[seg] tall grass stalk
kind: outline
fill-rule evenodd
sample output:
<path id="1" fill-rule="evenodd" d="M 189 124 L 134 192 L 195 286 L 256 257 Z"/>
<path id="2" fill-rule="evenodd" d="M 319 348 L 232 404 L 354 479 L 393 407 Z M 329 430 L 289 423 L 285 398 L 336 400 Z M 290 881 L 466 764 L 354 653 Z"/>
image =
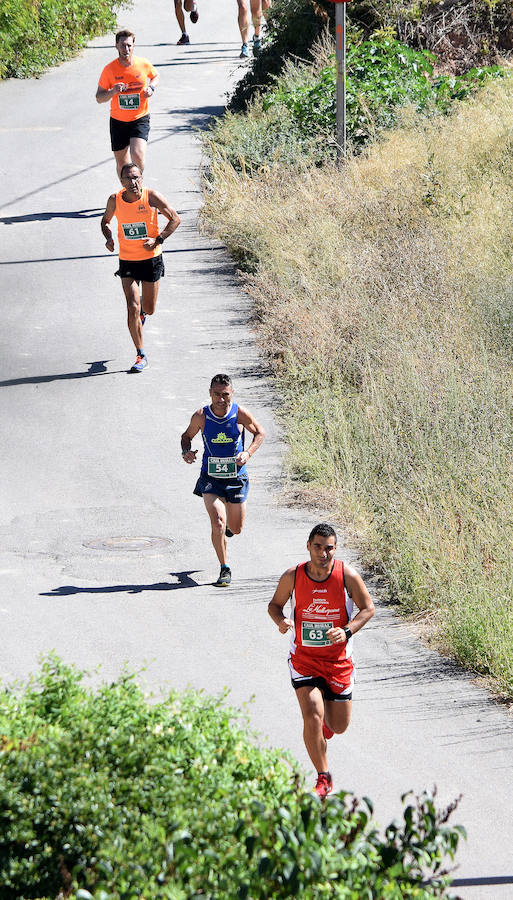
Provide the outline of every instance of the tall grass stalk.
<path id="1" fill-rule="evenodd" d="M 367 559 L 387 575 L 394 595 L 411 613 L 435 613 L 437 643 L 472 669 L 491 676 L 499 689 L 513 696 L 513 419 L 513 280 L 512 276 L 513 86 L 509 79 L 491 85 L 447 120 L 406 121 L 361 158 L 349 160 L 342 174 L 329 167 L 289 173 L 280 164 L 255 174 L 237 173 L 213 147 L 212 184 L 206 198 L 204 218 L 246 269 L 247 290 L 252 294 L 262 346 L 274 365 L 284 399 L 283 416 L 290 447 L 290 469 L 306 488 L 329 490 L 333 505 L 357 533 Z"/>

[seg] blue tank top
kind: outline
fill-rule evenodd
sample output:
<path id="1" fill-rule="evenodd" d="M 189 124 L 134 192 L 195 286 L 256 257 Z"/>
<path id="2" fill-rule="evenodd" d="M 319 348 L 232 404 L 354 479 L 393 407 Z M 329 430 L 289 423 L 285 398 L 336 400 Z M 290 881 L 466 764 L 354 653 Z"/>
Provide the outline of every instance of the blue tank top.
<path id="1" fill-rule="evenodd" d="M 208 474 L 208 463 L 209 457 L 222 458 L 235 457 L 244 449 L 244 429 L 240 432 L 237 421 L 238 411 L 238 405 L 234 402 L 224 418 L 216 417 L 209 406 L 202 407 L 205 418 L 205 423 L 202 435 L 204 448 L 201 471 Z M 246 473 L 246 465 L 237 468 L 237 475 Z"/>

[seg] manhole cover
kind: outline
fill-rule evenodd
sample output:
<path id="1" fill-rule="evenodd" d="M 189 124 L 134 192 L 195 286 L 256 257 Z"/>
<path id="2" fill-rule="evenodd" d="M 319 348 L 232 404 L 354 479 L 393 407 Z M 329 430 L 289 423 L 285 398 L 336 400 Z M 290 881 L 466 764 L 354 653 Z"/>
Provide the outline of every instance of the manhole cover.
<path id="1" fill-rule="evenodd" d="M 84 546 L 90 549 L 100 550 L 140 552 L 140 551 L 160 549 L 170 546 L 171 540 L 159 537 L 145 537 L 147 536 L 131 537 L 126 537 L 113 537 L 93 540 L 86 542 Z"/>

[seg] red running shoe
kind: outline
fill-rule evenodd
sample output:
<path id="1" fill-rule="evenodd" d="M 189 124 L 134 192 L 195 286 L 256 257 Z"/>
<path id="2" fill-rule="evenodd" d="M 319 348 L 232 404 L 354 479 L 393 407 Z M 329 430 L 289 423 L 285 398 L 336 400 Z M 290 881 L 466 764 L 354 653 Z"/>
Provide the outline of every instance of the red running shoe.
<path id="1" fill-rule="evenodd" d="M 327 740 L 331 738 L 332 738 L 335 733 L 334 731 L 329 728 L 326 724 L 324 720 L 323 721 L 322 730 L 324 738 Z"/>
<path id="2" fill-rule="evenodd" d="M 332 777 L 329 772 L 319 772 L 318 776 L 314 791 L 319 797 L 324 798 L 331 792 L 333 788 Z"/>

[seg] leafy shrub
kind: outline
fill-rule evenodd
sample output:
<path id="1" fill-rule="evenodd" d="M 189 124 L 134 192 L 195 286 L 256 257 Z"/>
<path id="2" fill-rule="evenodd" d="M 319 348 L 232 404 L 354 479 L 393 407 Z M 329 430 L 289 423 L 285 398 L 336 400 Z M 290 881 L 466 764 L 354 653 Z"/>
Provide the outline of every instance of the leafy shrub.
<path id="1" fill-rule="evenodd" d="M 94 4 L 86 0 L 0 0 L 0 78 L 25 77 L 40 74 L 47 67 L 73 55 L 91 38 L 115 27 L 117 11 L 122 4 L 122 0 L 95 0 Z"/>
<path id="2" fill-rule="evenodd" d="M 144 895 L 145 900 L 207 900 L 316 898 L 424 898 L 446 896 L 442 864 L 446 855 L 453 859 L 463 829 L 446 825 L 451 809 L 440 813 L 427 794 L 405 806 L 403 824 L 392 823 L 381 838 L 370 820 L 372 806 L 343 792 L 325 804 L 306 791 L 294 763 L 280 751 L 258 749 L 240 725 L 240 716 L 220 701 L 191 691 L 181 695 L 173 692 L 165 701 L 148 703 L 130 673 L 93 693 L 84 686 L 81 674 L 52 656 L 44 662 L 40 676 L 21 692 L 5 689 L 0 694 L 0 872 L 3 900 L 52 899 L 75 892 L 78 900 L 127 900 Z M 425 876 L 433 876 L 430 886 L 421 884 Z"/>
<path id="3" fill-rule="evenodd" d="M 223 120 L 216 122 L 212 130 L 213 143 L 237 169 L 245 168 L 251 170 L 274 164 L 278 159 L 281 164 L 299 166 L 318 165 L 335 158 L 336 104 L 336 66 L 331 46 L 321 41 L 316 45 L 313 64 L 288 62 L 267 91 L 250 103 L 244 115 L 230 114 Z M 398 41 L 387 31 L 377 34 L 370 40 L 361 42 L 358 33 L 349 34 L 348 46 L 346 93 L 346 126 L 349 144 L 357 151 L 386 128 L 395 126 L 406 105 L 422 114 L 449 113 L 457 102 L 465 99 L 479 86 L 505 73 L 499 66 L 471 70 L 464 76 L 441 75 L 434 72 L 435 56 L 425 51 L 416 51 Z"/>
<path id="4" fill-rule="evenodd" d="M 347 60 L 346 107 L 346 123 L 349 140 L 356 146 L 365 143 L 381 129 L 395 125 L 397 121 L 397 111 L 406 104 L 411 104 L 417 112 L 438 110 L 447 114 L 455 100 L 462 100 L 479 84 L 491 77 L 502 75 L 502 70 L 497 66 L 480 69 L 473 69 L 464 76 L 433 75 L 435 58 L 432 53 L 416 51 L 394 39 L 389 33 L 383 32 L 366 41 L 350 45 Z M 315 74 L 306 72 L 304 81 L 296 89 L 288 90 L 286 86 L 279 86 L 265 95 L 263 104 L 264 110 L 276 102 L 290 110 L 301 130 L 306 132 L 321 131 L 328 137 L 334 134 L 336 122 L 336 66 L 333 62 Z"/>

